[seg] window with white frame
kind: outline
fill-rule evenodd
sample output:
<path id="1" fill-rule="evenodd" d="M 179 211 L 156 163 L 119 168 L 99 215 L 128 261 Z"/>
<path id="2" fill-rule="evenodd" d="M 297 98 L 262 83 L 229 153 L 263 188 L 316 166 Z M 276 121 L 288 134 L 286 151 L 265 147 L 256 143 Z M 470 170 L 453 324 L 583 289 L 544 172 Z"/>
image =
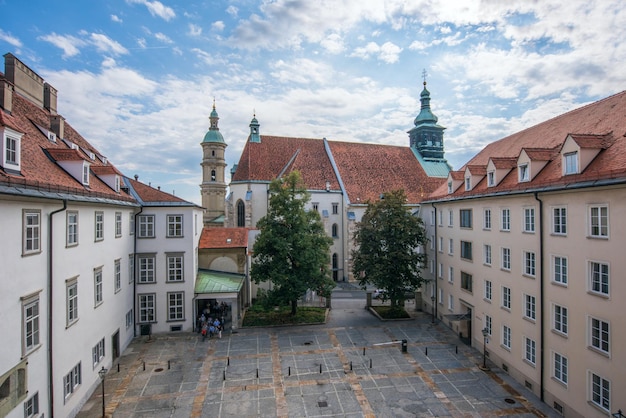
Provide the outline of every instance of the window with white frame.
<path id="1" fill-rule="evenodd" d="M 453 192 L 453 185 L 451 181 L 450 180 L 447 184 L 448 194 L 454 193 Z"/>
<path id="2" fill-rule="evenodd" d="M 156 313 L 156 294 L 138 294 L 139 302 L 139 322 L 142 323 L 154 322 L 156 319 L 155 313 Z"/>
<path id="3" fill-rule="evenodd" d="M 131 308 L 126 314 L 125 319 L 126 329 L 128 329 L 133 326 L 134 317 L 133 313 L 133 309 Z"/>
<path id="4" fill-rule="evenodd" d="M 511 289 L 508 287 L 503 286 L 502 289 L 502 307 L 509 310 L 511 309 Z"/>
<path id="5" fill-rule="evenodd" d="M 589 261 L 589 290 L 593 293 L 604 296 L 609 296 L 609 264 L 595 261 Z"/>
<path id="6" fill-rule="evenodd" d="M 533 208 L 525 208 L 523 209 L 524 217 L 523 232 L 530 233 L 534 233 L 535 231 L 535 209 Z"/>
<path id="7" fill-rule="evenodd" d="M 502 248 L 501 251 L 501 268 L 505 270 L 511 270 L 511 252 L 510 248 Z"/>
<path id="8" fill-rule="evenodd" d="M 608 238 L 609 234 L 608 215 L 608 206 L 604 205 L 600 205 L 596 206 L 589 206 L 590 226 L 590 236 L 596 238 Z"/>
<path id="9" fill-rule="evenodd" d="M 440 263 L 438 265 L 438 276 L 441 280 L 443 277 L 443 265 L 444 264 Z"/>
<path id="10" fill-rule="evenodd" d="M 450 238 L 449 241 L 448 249 L 448 253 L 449 255 L 453 255 L 454 253 L 454 242 L 452 238 Z"/>
<path id="11" fill-rule="evenodd" d="M 504 231 L 510 231 L 510 209 L 506 208 L 501 210 L 501 230 Z"/>
<path id="12" fill-rule="evenodd" d="M 134 282 L 135 272 L 135 255 L 133 254 L 129 254 L 129 272 L 128 270 L 129 276 L 129 284 Z"/>
<path id="13" fill-rule="evenodd" d="M 175 237 L 180 238 L 178 237 L 183 237 L 183 215 L 167 215 L 167 237 L 170 238 Z"/>
<path id="14" fill-rule="evenodd" d="M 23 255 L 32 254 L 41 252 L 41 211 L 37 210 L 30 210 L 28 209 L 23 211 Z"/>
<path id="15" fill-rule="evenodd" d="M 432 209 L 430 212 L 430 225 L 435 225 L 435 218 L 436 214 L 435 209 Z"/>
<path id="16" fill-rule="evenodd" d="M 511 328 L 503 324 L 502 329 L 502 340 L 501 342 L 503 347 L 509 350 L 510 350 L 511 346 Z"/>
<path id="17" fill-rule="evenodd" d="M 436 273 L 435 272 L 435 262 L 432 258 L 430 261 L 430 265 L 429 272 L 432 274 Z"/>
<path id="18" fill-rule="evenodd" d="M 172 254 L 168 253 L 166 256 L 167 262 L 167 282 L 180 282 L 184 281 L 183 268 L 183 254 L 175 253 L 177 254 Z"/>
<path id="19" fill-rule="evenodd" d="M 553 330 L 557 332 L 562 334 L 567 335 L 568 331 L 568 308 L 560 305 L 554 304 L 553 307 Z"/>
<path id="20" fill-rule="evenodd" d="M 116 293 L 120 291 L 121 289 L 121 259 L 118 259 L 114 261 L 114 289 Z"/>
<path id="21" fill-rule="evenodd" d="M 94 305 L 96 306 L 100 305 L 103 301 L 103 281 L 102 268 L 101 267 L 94 269 Z"/>
<path id="22" fill-rule="evenodd" d="M 63 380 L 64 394 L 64 399 L 67 399 L 76 391 L 82 380 L 81 373 L 81 363 L 76 364 L 68 374 L 64 376 Z"/>
<path id="23" fill-rule="evenodd" d="M 453 311 L 454 309 L 454 298 L 452 294 L 449 294 L 448 299 L 448 309 L 449 311 Z"/>
<path id="24" fill-rule="evenodd" d="M 138 255 L 138 268 L 139 272 L 138 281 L 140 283 L 155 283 L 156 281 L 155 260 L 156 260 L 155 254 L 142 254 Z"/>
<path id="25" fill-rule="evenodd" d="M 524 314 L 525 318 L 533 320 L 533 321 L 536 320 L 536 297 L 531 295 L 525 294 L 524 303 L 525 308 L 524 309 Z"/>
<path id="26" fill-rule="evenodd" d="M 472 223 L 473 225 L 472 219 L 473 215 L 472 213 L 472 209 L 461 209 L 459 210 L 460 218 L 460 227 L 463 228 L 472 228 Z"/>
<path id="27" fill-rule="evenodd" d="M 135 233 L 135 217 L 134 213 L 131 212 L 129 215 L 129 235 L 134 235 Z"/>
<path id="28" fill-rule="evenodd" d="M 94 368 L 96 367 L 105 356 L 105 341 L 103 337 L 92 349 L 92 363 Z"/>
<path id="29" fill-rule="evenodd" d="M 524 275 L 530 276 L 534 277 L 536 273 L 536 256 L 534 252 L 525 251 L 523 252 L 524 264 Z"/>
<path id="30" fill-rule="evenodd" d="M 491 265 L 492 263 L 492 248 L 490 244 L 484 244 L 483 247 L 483 251 L 484 259 L 483 261 L 485 265 Z"/>
<path id="31" fill-rule="evenodd" d="M 39 399 L 38 392 L 35 392 L 35 394 L 24 402 L 24 417 L 29 418 L 34 417 L 39 415 Z"/>
<path id="32" fill-rule="evenodd" d="M 168 321 L 181 321 L 185 319 L 184 310 L 184 292 L 168 292 L 167 296 L 168 300 Z"/>
<path id="33" fill-rule="evenodd" d="M 567 235 L 567 211 L 566 207 L 556 207 L 552 209 L 552 233 L 555 235 Z"/>
<path id="34" fill-rule="evenodd" d="M 451 283 L 455 282 L 454 281 L 454 268 L 451 266 L 449 266 L 448 273 L 448 281 Z"/>
<path id="35" fill-rule="evenodd" d="M 454 214 L 453 210 L 448 210 L 448 226 L 451 227 L 454 225 Z"/>
<path id="36" fill-rule="evenodd" d="M 122 236 L 122 213 L 120 212 L 115 212 L 115 237 L 117 238 Z"/>
<path id="37" fill-rule="evenodd" d="M 578 152 L 570 152 L 572 153 L 567 153 L 563 155 L 564 165 L 564 175 L 577 174 L 578 172 Z"/>
<path id="38" fill-rule="evenodd" d="M 487 208 L 483 211 L 483 227 L 486 231 L 491 229 L 492 222 L 491 215 L 491 209 Z"/>
<path id="39" fill-rule="evenodd" d="M 90 181 L 89 172 L 90 166 L 87 162 L 83 162 L 82 171 L 82 184 L 88 186 Z"/>
<path id="40" fill-rule="evenodd" d="M 485 328 L 487 329 L 488 335 L 492 335 L 492 320 L 491 316 L 487 315 L 485 315 Z"/>
<path id="41" fill-rule="evenodd" d="M 518 166 L 519 180 L 519 182 L 526 182 L 530 180 L 529 169 L 528 164 L 523 164 Z"/>
<path id="42" fill-rule="evenodd" d="M 562 384 L 567 385 L 568 379 L 568 358 L 559 353 L 555 352 L 553 354 L 553 377 Z"/>
<path id="43" fill-rule="evenodd" d="M 139 238 L 155 238 L 155 215 L 139 215 L 138 218 L 139 225 L 138 234 Z"/>
<path id="44" fill-rule="evenodd" d="M 609 354 L 610 350 L 610 328 L 609 323 L 600 319 L 592 317 L 589 317 L 590 337 L 590 347 L 591 347 L 605 354 Z"/>
<path id="45" fill-rule="evenodd" d="M 19 171 L 21 170 L 21 138 L 23 134 L 13 130 L 3 125 L 0 129 L 0 137 L 3 149 L 2 150 L 2 159 L 0 160 L 1 164 L 5 169 Z"/>
<path id="46" fill-rule="evenodd" d="M 465 190 L 467 191 L 471 190 L 471 177 L 465 177 Z"/>
<path id="47" fill-rule="evenodd" d="M 473 290 L 473 276 L 470 274 L 465 272 L 461 272 L 461 289 L 465 290 L 471 293 Z"/>
<path id="48" fill-rule="evenodd" d="M 431 250 L 435 250 L 435 236 L 433 235 L 431 235 L 429 240 L 430 244 L 430 248 Z"/>
<path id="49" fill-rule="evenodd" d="M 104 213 L 100 211 L 96 211 L 95 214 L 95 241 L 100 241 L 104 239 Z"/>
<path id="50" fill-rule="evenodd" d="M 441 254 L 443 251 L 444 241 L 443 237 L 439 237 L 438 248 L 438 250 Z"/>
<path id="51" fill-rule="evenodd" d="M 444 211 L 440 210 L 438 212 L 438 225 L 441 226 L 443 225 L 443 212 Z"/>
<path id="52" fill-rule="evenodd" d="M 600 408 L 606 411 L 606 412 L 610 412 L 610 382 L 602 377 L 590 371 L 590 398 L 591 402 Z"/>
<path id="53" fill-rule="evenodd" d="M 556 283 L 564 285 L 567 285 L 568 279 L 568 261 L 567 257 L 559 256 L 552 256 L 552 267 L 553 267 L 552 271 L 553 275 L 552 280 Z"/>
<path id="54" fill-rule="evenodd" d="M 460 257 L 463 259 L 468 260 L 472 260 L 472 243 L 467 241 L 460 241 Z"/>
<path id="55" fill-rule="evenodd" d="M 69 246 L 73 246 L 78 244 L 78 212 L 74 211 L 68 211 L 66 217 L 67 227 L 66 244 L 69 248 Z"/>
<path id="56" fill-rule="evenodd" d="M 487 174 L 487 183 L 488 187 L 492 187 L 495 186 L 495 172 L 493 171 L 488 171 Z"/>
<path id="57" fill-rule="evenodd" d="M 78 320 L 78 294 L 77 277 L 66 281 L 66 325 L 69 326 Z"/>
<path id="58" fill-rule="evenodd" d="M 444 289 L 440 288 L 438 290 L 438 303 L 441 305 L 443 305 L 443 290 Z"/>
<path id="59" fill-rule="evenodd" d="M 485 280 L 484 283 L 484 299 L 490 302 L 492 299 L 492 281 L 489 280 Z"/>
<path id="60" fill-rule="evenodd" d="M 533 365 L 535 365 L 536 361 L 536 342 L 533 340 L 527 337 L 524 338 L 525 354 L 525 360 L 532 364 Z"/>
<path id="61" fill-rule="evenodd" d="M 30 296 L 22 299 L 23 319 L 23 346 L 24 350 L 23 354 L 26 355 L 39 347 L 40 343 L 40 308 L 38 295 Z"/>

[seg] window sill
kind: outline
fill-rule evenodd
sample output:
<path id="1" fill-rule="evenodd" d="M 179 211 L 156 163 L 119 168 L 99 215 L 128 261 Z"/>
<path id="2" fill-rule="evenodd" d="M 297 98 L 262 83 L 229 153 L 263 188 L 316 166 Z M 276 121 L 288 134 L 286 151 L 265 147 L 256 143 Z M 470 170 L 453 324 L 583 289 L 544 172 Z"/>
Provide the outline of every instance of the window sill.
<path id="1" fill-rule="evenodd" d="M 522 276 L 530 279 L 535 279 L 536 277 L 536 275 L 532 275 L 527 273 L 523 273 Z"/>
<path id="2" fill-rule="evenodd" d="M 167 319 L 166 322 L 167 323 L 186 322 L 184 321 L 187 319 L 183 318 L 181 319 Z"/>
<path id="3" fill-rule="evenodd" d="M 610 295 L 598 292 L 596 292 L 592 290 L 588 290 L 587 293 L 588 294 L 592 296 L 599 297 L 608 300 L 610 296 Z"/>
<path id="4" fill-rule="evenodd" d="M 587 404 L 601 412 L 602 414 L 606 416 L 606 415 L 610 414 L 610 411 L 591 401 L 587 401 Z"/>
<path id="5" fill-rule="evenodd" d="M 66 248 L 73 248 L 78 246 L 78 243 L 73 243 L 69 244 L 66 244 Z"/>
<path id="6" fill-rule="evenodd" d="M 533 324 L 536 324 L 536 319 L 530 318 L 532 317 L 523 316 L 523 318 L 524 320 Z"/>
<path id="7" fill-rule="evenodd" d="M 587 239 L 604 240 L 608 240 L 609 238 L 609 236 L 599 236 L 589 235 L 588 234 Z"/>
<path id="8" fill-rule="evenodd" d="M 610 353 L 603 351 L 597 348 L 592 346 L 588 346 L 587 349 L 598 354 L 604 357 L 609 358 L 610 358 Z"/>
<path id="9" fill-rule="evenodd" d="M 535 231 L 527 230 L 522 230 L 523 235 L 524 234 L 528 234 L 531 235 L 535 234 Z"/>
<path id="10" fill-rule="evenodd" d="M 35 255 L 43 253 L 42 252 L 42 250 L 37 250 L 35 251 L 23 252 L 22 255 L 22 257 L 26 257 Z"/>
<path id="11" fill-rule="evenodd" d="M 567 283 L 558 282 L 553 280 L 551 283 L 552 285 L 564 288 L 566 288 L 568 287 Z"/>
<path id="12" fill-rule="evenodd" d="M 502 267 L 499 269 L 504 272 L 510 273 L 511 271 L 510 267 L 509 269 Z"/>
<path id="13" fill-rule="evenodd" d="M 505 350 L 509 352 L 511 352 L 511 348 L 504 345 L 505 344 L 500 344 L 500 347 Z"/>
<path id="14" fill-rule="evenodd" d="M 566 238 L 567 236 L 567 234 L 565 233 L 557 233 L 553 232 L 549 235 L 552 237 L 562 237 Z"/>
<path id="15" fill-rule="evenodd" d="M 180 238 L 178 239 L 183 238 L 185 237 L 181 235 L 173 235 L 171 236 L 167 236 L 165 237 L 169 239 L 173 239 Z"/>
<path id="16" fill-rule="evenodd" d="M 566 339 L 568 338 L 568 336 L 567 334 L 553 328 L 552 330 L 551 328 L 551 332 L 556 335 Z"/>
<path id="17" fill-rule="evenodd" d="M 70 328 L 74 325 L 79 321 L 79 318 L 76 319 L 71 322 L 67 324 L 65 328 L 66 330 Z"/>
<path id="18" fill-rule="evenodd" d="M 42 343 L 38 344 L 29 350 L 24 352 L 22 356 L 22 359 L 26 358 L 32 354 L 40 349 L 41 346 L 42 348 Z"/>
<path id="19" fill-rule="evenodd" d="M 492 267 L 492 264 L 490 263 L 483 263 L 483 266 L 488 267 Z"/>
<path id="20" fill-rule="evenodd" d="M 560 385 L 564 388 L 567 389 L 567 383 L 560 380 L 553 376 L 552 375 L 551 380 Z"/>
<path id="21" fill-rule="evenodd" d="M 139 285 L 153 285 L 157 283 L 156 281 L 143 282 L 139 281 L 136 283 Z"/>
<path id="22" fill-rule="evenodd" d="M 167 285 L 168 284 L 172 284 L 183 283 L 186 281 L 182 280 L 166 280 Z"/>
<path id="23" fill-rule="evenodd" d="M 523 361 L 525 363 L 533 368 L 536 368 L 536 364 L 531 362 L 531 361 L 527 360 L 529 359 L 524 358 Z"/>
<path id="24" fill-rule="evenodd" d="M 483 301 L 490 304 L 492 303 L 492 300 L 487 298 L 483 298 Z"/>
<path id="25" fill-rule="evenodd" d="M 509 313 L 511 313 L 511 309 L 503 306 L 500 307 L 500 308 L 505 311 Z"/>

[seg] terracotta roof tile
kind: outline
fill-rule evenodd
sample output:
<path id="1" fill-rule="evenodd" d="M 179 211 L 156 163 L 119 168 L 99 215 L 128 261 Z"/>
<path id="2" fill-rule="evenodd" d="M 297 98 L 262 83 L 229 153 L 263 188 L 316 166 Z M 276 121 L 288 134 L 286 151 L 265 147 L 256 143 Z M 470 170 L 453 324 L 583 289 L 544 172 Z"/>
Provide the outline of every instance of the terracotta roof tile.
<path id="1" fill-rule="evenodd" d="M 72 149 L 60 149 L 50 148 L 46 150 L 55 161 L 82 161 L 87 160 L 79 152 L 78 150 Z"/>
<path id="2" fill-rule="evenodd" d="M 232 228 L 210 227 L 203 228 L 199 243 L 199 249 L 246 248 L 248 245 L 248 228 Z"/>
<path id="3" fill-rule="evenodd" d="M 167 202 L 189 203 L 191 205 L 193 204 L 172 194 L 164 192 L 160 190 L 149 185 L 145 185 L 144 183 L 128 178 L 126 178 L 142 201 L 146 203 Z"/>
<path id="4" fill-rule="evenodd" d="M 572 134 L 571 136 L 573 140 L 577 143 L 579 147 L 584 148 L 588 148 L 603 149 L 611 145 L 613 138 L 611 134 L 601 135 L 590 135 Z"/>
<path id="5" fill-rule="evenodd" d="M 464 171 L 452 171 L 451 170 L 450 175 L 453 180 L 459 180 L 463 181 L 464 179 Z"/>
<path id="6" fill-rule="evenodd" d="M 469 169 L 470 173 L 474 176 L 482 176 L 486 175 L 487 167 L 486 165 L 467 165 L 466 167 Z"/>
<path id="7" fill-rule="evenodd" d="M 558 156 L 559 151 L 559 147 L 550 149 L 542 148 L 524 148 L 524 150 L 532 162 L 533 161 L 549 161 L 553 159 Z"/>
<path id="8" fill-rule="evenodd" d="M 516 166 L 517 161 L 517 157 L 490 157 L 491 160 L 496 169 L 510 169 Z"/>

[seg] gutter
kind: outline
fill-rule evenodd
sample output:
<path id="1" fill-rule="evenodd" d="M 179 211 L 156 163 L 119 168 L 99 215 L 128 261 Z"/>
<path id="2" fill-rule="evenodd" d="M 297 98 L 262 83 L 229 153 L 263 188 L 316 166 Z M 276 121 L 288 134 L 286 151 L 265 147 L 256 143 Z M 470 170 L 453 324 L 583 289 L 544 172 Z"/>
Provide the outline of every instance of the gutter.
<path id="1" fill-rule="evenodd" d="M 53 215 L 61 212 L 67 210 L 67 200 L 63 199 L 63 208 L 50 212 L 49 217 L 49 231 L 48 254 L 48 321 L 47 325 L 48 339 L 48 375 L 49 417 L 54 418 L 54 391 L 53 348 Z"/>
<path id="2" fill-rule="evenodd" d="M 138 229 L 138 225 L 137 218 L 143 211 L 143 206 L 140 206 L 140 210 L 134 216 L 134 228 L 133 255 L 133 273 L 132 271 L 133 279 L 133 335 L 135 339 L 137 336 L 137 320 L 136 322 L 137 314 L 137 285 L 136 276 L 135 272 L 137 271 L 137 247 Z"/>
<path id="3" fill-rule="evenodd" d="M 434 240 L 435 238 L 434 247 L 434 269 L 433 276 L 435 284 L 434 289 L 434 299 L 431 299 L 431 302 L 434 306 L 434 315 L 433 322 L 434 324 L 438 313 L 437 301 L 438 295 L 437 296 L 438 286 L 438 261 L 437 236 L 438 225 L 437 214 L 437 209 L 434 202 L 431 204 L 434 210 Z"/>
<path id="4" fill-rule="evenodd" d="M 540 315 L 541 319 L 540 324 L 540 398 L 541 402 L 544 402 L 544 380 L 545 358 L 545 315 L 544 317 L 545 310 L 545 306 L 544 290 L 545 286 L 544 273 L 544 238 L 543 229 L 544 231 L 543 222 L 543 201 L 538 196 L 538 192 L 534 192 L 534 197 L 539 203 L 539 250 L 540 258 L 539 271 L 540 291 L 539 295 L 540 301 Z"/>

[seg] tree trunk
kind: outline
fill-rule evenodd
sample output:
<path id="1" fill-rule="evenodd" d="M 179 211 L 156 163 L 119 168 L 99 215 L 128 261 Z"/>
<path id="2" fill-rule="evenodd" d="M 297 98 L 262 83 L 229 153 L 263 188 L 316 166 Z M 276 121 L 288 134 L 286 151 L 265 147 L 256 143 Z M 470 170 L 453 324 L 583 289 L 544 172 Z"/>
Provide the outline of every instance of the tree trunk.
<path id="1" fill-rule="evenodd" d="M 291 315 L 295 316 L 297 312 L 297 300 L 292 300 L 291 303 Z"/>

